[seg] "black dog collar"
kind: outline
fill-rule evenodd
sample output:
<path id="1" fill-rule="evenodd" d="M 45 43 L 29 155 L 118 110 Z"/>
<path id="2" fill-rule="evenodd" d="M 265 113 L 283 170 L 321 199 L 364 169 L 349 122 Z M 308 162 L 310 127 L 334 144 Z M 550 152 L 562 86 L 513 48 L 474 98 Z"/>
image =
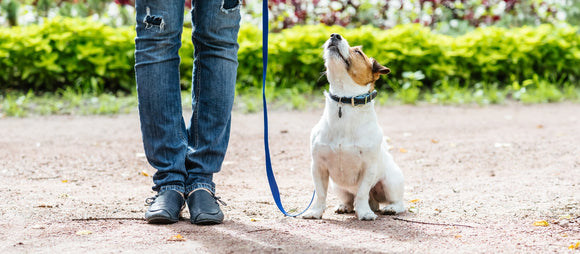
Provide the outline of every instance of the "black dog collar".
<path id="1" fill-rule="evenodd" d="M 372 101 L 377 96 L 377 92 L 375 89 L 374 91 L 364 94 L 352 97 L 341 97 L 334 95 L 329 92 L 329 97 L 335 101 L 339 103 L 350 104 L 353 106 L 362 105 L 366 104 Z"/>
<path id="2" fill-rule="evenodd" d="M 363 105 L 368 103 L 372 101 L 377 96 L 377 92 L 375 89 L 374 91 L 364 94 L 352 97 L 341 97 L 334 95 L 329 92 L 328 94 L 331 99 L 339 103 L 339 108 L 338 115 L 340 119 L 342 116 L 342 104 L 346 103 L 352 105 L 354 108 L 354 106 Z"/>

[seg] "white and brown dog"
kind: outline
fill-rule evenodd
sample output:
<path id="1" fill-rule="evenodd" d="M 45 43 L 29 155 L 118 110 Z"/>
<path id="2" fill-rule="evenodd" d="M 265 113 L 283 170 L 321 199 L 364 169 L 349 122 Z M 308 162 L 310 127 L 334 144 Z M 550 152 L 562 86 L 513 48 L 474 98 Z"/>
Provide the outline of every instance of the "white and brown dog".
<path id="1" fill-rule="evenodd" d="M 316 202 L 302 217 L 309 219 L 320 219 L 325 211 L 327 191 L 329 180 L 338 193 L 343 203 L 337 207 L 336 213 L 347 213 L 356 212 L 359 220 L 375 220 L 379 211 L 383 214 L 396 214 L 406 211 L 403 203 L 404 181 L 403 174 L 390 155 L 375 113 L 373 100 L 377 93 L 373 85 L 380 75 L 389 73 L 390 69 L 379 64 L 375 59 L 369 58 L 362 52 L 361 47 L 350 47 L 347 41 L 338 34 L 332 34 L 330 38 L 324 45 L 324 57 L 327 77 L 329 82 L 329 93 L 325 93 L 326 97 L 325 109 L 321 119 L 311 132 L 312 173 L 316 192 Z M 381 210 L 379 203 L 387 204 Z"/>

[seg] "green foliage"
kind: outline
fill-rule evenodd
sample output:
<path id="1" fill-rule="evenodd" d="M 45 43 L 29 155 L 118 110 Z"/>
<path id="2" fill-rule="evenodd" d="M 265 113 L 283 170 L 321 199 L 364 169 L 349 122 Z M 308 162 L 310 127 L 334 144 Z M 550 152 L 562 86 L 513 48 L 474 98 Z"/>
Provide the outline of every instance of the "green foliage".
<path id="1" fill-rule="evenodd" d="M 85 19 L 55 18 L 47 21 L 42 25 L 33 25 L 25 27 L 0 28 L 0 70 L 0 89 L 26 91 L 30 89 L 37 91 L 55 91 L 69 87 L 85 92 L 121 91 L 131 91 L 135 85 L 133 72 L 134 54 L 133 38 L 136 36 L 133 28 L 116 29 Z"/>
<path id="2" fill-rule="evenodd" d="M 0 97 L 2 103 L 0 108 L 5 114 L 9 116 L 22 117 L 27 116 L 28 113 L 26 109 L 26 105 L 27 105 L 29 100 L 33 97 L 33 93 L 30 92 L 25 95 L 23 94 L 14 95 L 12 94 L 7 94 L 5 98 Z"/>
<path id="3" fill-rule="evenodd" d="M 460 95 L 469 92 L 490 96 L 480 100 L 502 101 L 499 97 L 490 95 L 503 91 L 517 99 L 523 99 L 520 89 L 510 89 L 514 83 L 521 84 L 528 79 L 535 83 L 525 93 L 544 87 L 541 82 L 553 83 L 558 91 L 568 87 L 566 92 L 561 91 L 563 98 L 572 97 L 579 85 L 580 67 L 580 37 L 577 27 L 546 25 L 508 29 L 494 27 L 480 28 L 458 37 L 437 34 L 419 24 L 398 26 L 387 31 L 368 26 L 352 29 L 334 26 L 299 26 L 270 35 L 267 85 L 272 91 L 291 91 L 290 95 L 324 89 L 327 85 L 322 57 L 322 46 L 331 33 L 340 33 L 353 45 L 362 45 L 365 52 L 393 71 L 376 82 L 379 90 L 395 91 L 396 97 L 407 103 L 412 103 L 421 98 L 420 91 L 430 91 L 440 95 L 429 98 L 441 102 L 459 101 L 455 95 L 443 93 L 450 91 Z M 24 27 L 0 28 L 0 91 L 56 91 L 70 89 L 84 93 L 129 92 L 134 91 L 134 27 L 111 28 L 85 19 L 56 18 L 37 25 Z M 252 93 L 261 87 L 262 54 L 261 31 L 257 27 L 246 25 L 241 28 L 238 40 L 240 44 L 237 92 L 242 93 Z M 190 89 L 193 61 L 193 47 L 190 40 L 191 28 L 184 28 L 181 51 L 181 85 L 184 90 Z M 546 91 L 541 93 L 554 97 L 548 101 L 557 100 L 557 94 Z M 296 98 L 289 105 L 303 105 L 302 99 Z M 410 77 L 408 73 L 420 73 L 422 78 Z"/>
<path id="4" fill-rule="evenodd" d="M 6 13 L 6 20 L 8 21 L 8 25 L 11 26 L 15 26 L 18 24 L 17 19 L 18 14 L 19 4 L 16 0 L 5 0 L 4 2 L 0 1 L 0 11 Z"/>
<path id="5" fill-rule="evenodd" d="M 371 27 L 363 27 L 356 29 L 347 29 L 340 27 L 310 26 L 296 27 L 271 35 L 269 47 L 269 73 L 268 80 L 275 83 L 278 87 L 290 87 L 301 82 L 307 82 L 316 87 L 324 87 L 327 81 L 320 76 L 324 70 L 321 46 L 331 33 L 339 33 L 349 40 L 350 45 L 362 45 L 364 52 L 391 68 L 392 73 L 377 83 L 379 89 L 384 88 L 387 83 L 395 90 L 401 88 L 413 97 L 419 87 L 424 90 L 434 89 L 443 80 L 453 80 L 461 87 L 472 87 L 477 83 L 494 84 L 499 88 L 504 88 L 513 82 L 521 82 L 536 75 L 545 80 L 561 80 L 563 84 L 570 82 L 577 87 L 580 74 L 580 38 L 577 28 L 569 26 L 556 27 L 551 25 L 508 29 L 492 27 L 478 29 L 459 37 L 452 37 L 433 33 L 427 28 L 417 25 L 406 25 L 387 30 L 381 30 Z M 259 76 L 261 64 L 259 34 L 255 28 L 247 27 L 254 34 L 245 38 L 241 36 L 239 80 L 243 87 L 259 86 Z M 425 77 L 419 82 L 405 86 L 404 72 L 421 72 Z"/>

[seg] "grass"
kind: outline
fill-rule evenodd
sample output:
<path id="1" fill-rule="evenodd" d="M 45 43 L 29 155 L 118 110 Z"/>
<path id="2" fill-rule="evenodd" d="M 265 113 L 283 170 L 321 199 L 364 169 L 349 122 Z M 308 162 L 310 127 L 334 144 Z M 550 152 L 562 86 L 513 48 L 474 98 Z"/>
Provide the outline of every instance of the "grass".
<path id="1" fill-rule="evenodd" d="M 438 82 L 430 89 L 421 89 L 422 85 L 420 80 L 407 79 L 402 81 L 398 84 L 389 83 L 390 89 L 378 88 L 382 91 L 376 99 L 378 105 L 411 104 L 423 103 L 427 104 L 450 105 L 476 104 L 480 105 L 501 104 L 507 101 L 514 101 L 526 104 L 549 103 L 565 101 L 580 102 L 580 88 L 569 83 L 556 84 L 536 79 L 526 80 L 522 84 L 516 83 L 502 88 L 497 84 L 478 83 L 472 87 L 463 87 L 457 81 L 443 80 Z M 113 94 L 109 93 L 93 94 L 85 94 L 69 89 L 53 93 L 40 94 L 16 92 L 10 92 L 0 95 L 0 117 L 22 117 L 38 115 L 110 115 L 137 112 L 137 97 L 135 93 L 129 94 Z M 290 89 L 284 89 L 276 88 L 274 84 L 268 84 L 266 91 L 269 109 L 280 110 L 302 110 L 313 108 L 322 107 L 324 103 L 321 90 L 311 88 L 304 84 L 300 84 Z M 254 113 L 262 110 L 262 99 L 261 90 L 256 88 L 247 88 L 237 92 L 234 108 L 235 112 Z M 182 96 L 182 104 L 184 109 L 191 109 L 191 99 L 189 91 L 183 91 Z"/>
<path id="2" fill-rule="evenodd" d="M 415 104 L 421 102 L 432 104 L 452 105 L 471 104 L 487 105 L 492 104 L 501 104 L 508 100 L 520 102 L 524 104 L 550 103 L 563 101 L 580 102 L 580 87 L 569 82 L 556 81 L 552 82 L 534 76 L 533 78 L 523 81 L 522 84 L 515 82 L 507 86 L 501 86 L 496 83 L 477 83 L 472 87 L 463 86 L 458 80 L 441 80 L 435 83 L 430 90 L 422 89 L 421 79 L 405 79 L 397 83 L 392 82 L 388 84 L 394 91 L 394 99 L 404 104 Z"/>
<path id="3" fill-rule="evenodd" d="M 92 94 L 84 94 L 70 90 L 55 92 L 36 95 L 30 91 L 26 94 L 19 92 L 10 92 L 0 96 L 0 116 L 20 117 L 24 117 L 32 115 L 108 115 L 133 112 L 137 106 L 137 101 L 134 96 L 123 94 L 117 94 L 103 93 L 98 95 Z"/>

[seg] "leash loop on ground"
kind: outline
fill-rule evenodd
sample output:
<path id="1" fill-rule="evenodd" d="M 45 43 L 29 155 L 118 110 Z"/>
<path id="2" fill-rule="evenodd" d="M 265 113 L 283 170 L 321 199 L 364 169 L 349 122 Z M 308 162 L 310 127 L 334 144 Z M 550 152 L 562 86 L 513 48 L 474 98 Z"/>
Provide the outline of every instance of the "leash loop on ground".
<path id="1" fill-rule="evenodd" d="M 267 176 L 271 191 L 275 202 L 278 208 L 283 214 L 287 216 L 294 217 L 298 216 L 302 214 L 309 209 L 313 201 L 315 196 L 315 192 L 313 193 L 312 198 L 309 204 L 302 212 L 295 214 L 289 214 L 283 207 L 281 202 L 279 190 L 276 182 L 271 164 L 268 136 L 268 127 L 267 108 L 267 104 L 265 92 L 267 72 L 268 52 L 268 33 L 269 29 L 268 18 L 268 0 L 263 0 L 262 17 L 262 21 L 263 35 L 262 40 L 263 48 L 262 52 L 263 56 L 263 66 L 262 89 L 263 104 L 264 124 L 264 136 L 265 156 L 265 160 Z"/>

